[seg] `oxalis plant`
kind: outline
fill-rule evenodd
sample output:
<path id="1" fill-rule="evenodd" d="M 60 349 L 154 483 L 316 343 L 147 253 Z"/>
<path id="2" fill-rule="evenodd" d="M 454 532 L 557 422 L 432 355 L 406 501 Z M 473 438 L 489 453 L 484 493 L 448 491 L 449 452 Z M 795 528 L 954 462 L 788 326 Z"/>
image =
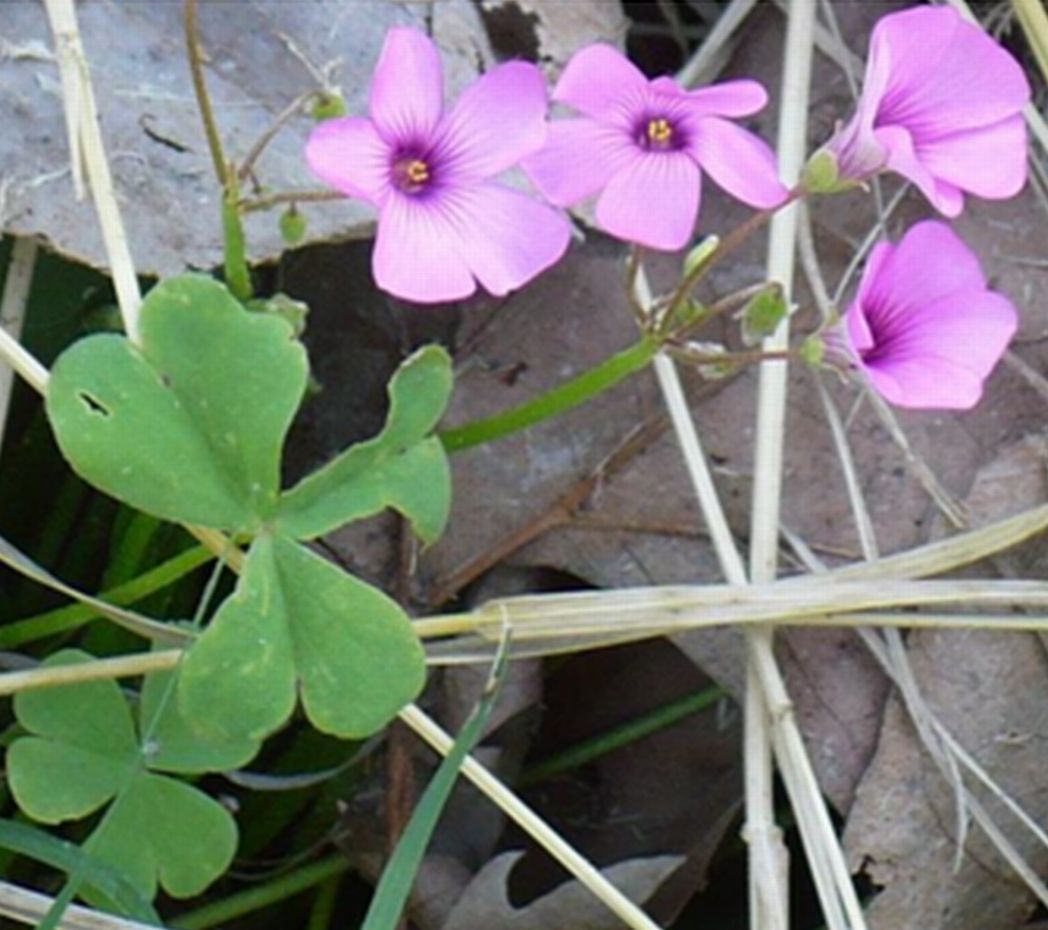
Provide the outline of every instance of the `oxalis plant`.
<path id="1" fill-rule="evenodd" d="M 227 159 L 207 96 L 192 0 L 185 5 L 189 59 L 223 198 L 224 280 L 190 274 L 162 280 L 147 293 L 128 335 L 94 334 L 65 350 L 46 379 L 46 412 L 62 455 L 81 478 L 134 509 L 190 528 L 238 578 L 230 595 L 214 606 L 215 575 L 193 620 L 172 624 L 98 605 L 111 618 L 152 641 L 155 650 L 118 667 L 71 648 L 54 653 L 17 688 L 13 711 L 23 731 L 5 757 L 12 793 L 28 818 L 53 825 L 104 810 L 48 920 L 53 927 L 71 896 L 156 923 L 151 902 L 160 887 L 172 897 L 197 896 L 228 869 L 238 845 L 234 816 L 193 781 L 198 775 L 243 767 L 300 706 L 315 729 L 346 740 L 371 737 L 412 704 L 425 684 L 426 655 L 415 624 L 393 598 L 330 562 L 308 544 L 346 524 L 392 508 L 425 546 L 441 537 L 450 509 L 449 453 L 504 437 L 584 403 L 647 366 L 676 358 L 711 378 L 730 376 L 745 365 L 795 359 L 865 384 L 891 405 L 922 409 L 970 409 L 1017 328 L 1017 313 L 1008 298 L 990 288 L 976 256 L 942 218 L 916 223 L 897 241 L 876 242 L 845 312 L 823 300 L 819 326 L 782 343 L 794 307 L 782 281 L 755 281 L 733 293 L 698 297 L 711 269 L 781 211 L 797 203 L 869 186 L 882 171 L 900 174 L 947 220 L 961 213 L 966 195 L 1001 200 L 1025 184 L 1027 80 L 1007 51 L 948 7 L 917 7 L 886 15 L 875 25 L 858 108 L 810 158 L 797 183 L 784 184 L 769 145 L 738 123 L 766 105 L 765 89 L 747 79 L 688 89 L 670 77 L 648 78 L 611 45 L 592 45 L 576 52 L 551 91 L 536 66 L 516 61 L 495 66 L 446 104 L 439 50 L 417 29 L 393 28 L 377 56 L 366 116 L 348 115 L 337 93 L 317 91 L 306 103 L 317 122 L 302 157 L 330 191 L 288 191 L 245 197 L 240 185 L 266 140 L 239 167 Z M 387 422 L 377 437 L 350 447 L 289 489 L 280 487 L 284 440 L 309 386 L 309 361 L 300 340 L 306 309 L 287 298 L 255 295 L 241 221 L 245 211 L 287 207 L 279 222 L 289 242 L 302 238 L 308 201 L 344 197 L 365 200 L 378 214 L 372 265 L 376 286 L 406 301 L 434 303 L 515 291 L 555 264 L 569 248 L 572 226 L 564 209 L 593 201 L 596 226 L 630 245 L 626 298 L 639 324 L 636 343 L 561 386 L 485 420 L 437 431 L 454 386 L 451 358 L 431 345 L 406 358 L 390 382 Z M 367 930 L 396 927 L 414 870 L 456 773 L 482 732 L 514 631 L 506 625 L 491 685 L 426 794 L 379 886 Z M 756 211 L 737 229 L 696 239 L 703 185 L 710 181 Z M 687 251 L 676 288 L 652 297 L 642 265 L 645 251 Z M 862 913 L 845 875 L 839 901 L 819 886 L 830 927 L 862 927 Z M 756 926 L 785 926 L 774 886 L 757 853 Z M 702 330 L 727 314 L 740 322 L 742 350 L 702 338 Z M 593 888 L 604 881 L 544 833 L 546 845 Z M 631 927 L 653 926 L 638 908 L 604 888 L 611 905 Z M 112 678 L 145 673 L 138 693 L 125 692 Z M 515 167 L 528 179 L 527 189 L 499 180 Z M 729 559 L 725 570 L 733 584 L 747 580 Z M 567 113 L 550 118 L 550 97 Z"/>

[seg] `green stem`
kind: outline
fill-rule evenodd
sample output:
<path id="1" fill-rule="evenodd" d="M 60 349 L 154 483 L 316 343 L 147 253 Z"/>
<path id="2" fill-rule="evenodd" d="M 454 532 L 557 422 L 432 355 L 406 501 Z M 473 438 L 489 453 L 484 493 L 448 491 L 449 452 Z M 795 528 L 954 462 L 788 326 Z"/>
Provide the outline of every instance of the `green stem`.
<path id="1" fill-rule="evenodd" d="M 222 188 L 222 222 L 224 241 L 224 266 L 226 282 L 231 292 L 242 302 L 250 299 L 254 295 L 246 258 L 245 240 L 239 206 L 240 197 L 237 170 L 226 160 L 203 69 L 203 55 L 200 45 L 197 18 L 197 0 L 184 0 L 184 34 L 193 86 L 217 180 Z"/>
<path id="2" fill-rule="evenodd" d="M 230 170 L 228 174 L 222 202 L 222 222 L 224 241 L 224 268 L 226 284 L 235 297 L 242 302 L 249 300 L 253 295 L 253 288 L 247 262 L 244 230 L 239 205 L 239 184 L 234 171 Z"/>
<path id="3" fill-rule="evenodd" d="M 243 213 L 255 212 L 269 209 L 276 206 L 287 205 L 295 205 L 307 202 L 325 202 L 345 199 L 346 195 L 340 192 L 327 189 L 305 189 L 294 191 L 286 191 L 254 198 L 250 198 L 240 201 L 239 206 Z"/>
<path id="4" fill-rule="evenodd" d="M 101 598 L 117 606 L 125 606 L 136 602 L 176 582 L 215 557 L 203 546 L 195 546 L 131 580 L 102 594 Z M 27 643 L 79 627 L 99 616 L 90 606 L 74 604 L 8 624 L 0 628 L 0 649 L 15 649 Z"/>
<path id="5" fill-rule="evenodd" d="M 591 738 L 525 769 L 516 785 L 518 789 L 526 787 L 567 771 L 576 769 L 615 750 L 667 727 L 691 715 L 709 707 L 727 694 L 721 687 L 711 687 L 666 705 L 610 731 Z"/>
<path id="6" fill-rule="evenodd" d="M 278 878 L 191 911 L 175 919 L 170 925 L 177 930 L 203 930 L 226 923 L 284 900 L 325 882 L 349 870 L 350 863 L 343 855 L 337 854 L 288 873 Z"/>
<path id="7" fill-rule="evenodd" d="M 341 882 L 341 875 L 335 875 L 324 882 L 318 889 L 312 905 L 306 930 L 329 930 L 337 901 Z"/>
<path id="8" fill-rule="evenodd" d="M 447 452 L 454 452 L 499 439 L 534 425 L 583 404 L 648 365 L 661 348 L 660 340 L 646 334 L 638 343 L 612 356 L 569 381 L 520 405 L 490 417 L 443 431 L 439 436 Z"/>
<path id="9" fill-rule="evenodd" d="M 216 176 L 220 184 L 225 187 L 228 177 L 228 168 L 203 71 L 203 56 L 200 46 L 197 19 L 197 0 L 185 0 L 184 9 L 184 33 L 191 76 L 197 102 Z"/>

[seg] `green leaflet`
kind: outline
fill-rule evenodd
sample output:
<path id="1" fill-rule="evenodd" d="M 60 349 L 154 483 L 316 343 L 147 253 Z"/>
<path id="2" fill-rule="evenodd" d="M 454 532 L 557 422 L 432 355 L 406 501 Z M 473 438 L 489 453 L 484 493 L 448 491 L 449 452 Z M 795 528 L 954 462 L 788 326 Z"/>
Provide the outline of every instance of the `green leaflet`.
<path id="1" fill-rule="evenodd" d="M 123 794 L 118 804 L 111 808 L 85 848 L 89 854 L 118 870 L 144 899 L 152 899 L 159 883 L 171 895 L 183 897 L 198 894 L 228 867 L 236 848 L 236 828 L 231 816 L 222 806 L 197 789 L 160 773 L 168 771 L 199 773 L 244 765 L 258 750 L 257 742 L 208 740 L 195 735 L 170 699 L 161 711 L 160 695 L 167 686 L 166 675 L 147 679 L 142 698 L 137 729 L 128 704 L 115 681 L 95 681 L 20 693 L 14 699 L 15 716 L 29 734 L 11 744 L 6 761 L 12 792 L 21 810 L 38 821 L 56 823 L 84 817 Z M 46 665 L 89 662 L 93 657 L 78 650 L 65 650 L 47 659 Z M 144 754 L 139 734 L 152 731 Z"/>
<path id="2" fill-rule="evenodd" d="M 421 690 L 424 678 L 424 653 L 406 616 L 396 603 L 374 588 L 344 572 L 296 542 L 281 536 L 261 536 L 252 544 L 240 582 L 185 659 L 179 683 L 179 700 L 185 715 L 214 735 L 259 737 L 283 725 L 294 707 L 296 692 L 300 690 L 307 715 L 317 729 L 345 738 L 363 737 L 381 728 Z"/>
<path id="3" fill-rule="evenodd" d="M 294 538 L 310 539 L 330 531 L 347 522 L 369 516 L 391 506 L 409 520 L 424 543 L 433 543 L 443 531 L 450 505 L 450 475 L 442 443 L 430 435 L 444 412 L 453 384 L 450 358 L 442 348 L 431 346 L 418 351 L 401 365 L 389 384 L 390 409 L 384 429 L 373 439 L 350 448 L 283 495 L 278 518 L 279 527 Z"/>
<path id="4" fill-rule="evenodd" d="M 64 456 L 84 479 L 128 504 L 160 517 L 232 531 L 256 531 L 277 505 L 282 444 L 305 389 L 308 362 L 303 348 L 293 337 L 290 325 L 277 316 L 247 313 L 221 284 L 203 276 L 189 275 L 164 281 L 148 293 L 141 310 L 141 350 L 119 335 L 98 335 L 79 341 L 61 355 L 53 370 L 47 398 L 47 412 Z"/>

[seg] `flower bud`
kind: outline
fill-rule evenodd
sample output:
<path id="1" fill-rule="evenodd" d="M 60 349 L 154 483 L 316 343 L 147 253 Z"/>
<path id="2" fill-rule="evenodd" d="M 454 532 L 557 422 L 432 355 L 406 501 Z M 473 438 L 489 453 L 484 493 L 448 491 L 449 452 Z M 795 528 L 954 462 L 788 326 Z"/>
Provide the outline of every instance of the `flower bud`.
<path id="1" fill-rule="evenodd" d="M 302 242 L 305 237 L 307 229 L 307 218 L 293 205 L 279 217 L 279 229 L 284 242 L 290 246 L 295 246 Z"/>
<path id="2" fill-rule="evenodd" d="M 801 360 L 812 368 L 818 368 L 822 365 L 825 355 L 826 346 L 822 339 L 817 335 L 810 335 L 801 345 L 798 353 Z"/>
<path id="3" fill-rule="evenodd" d="M 781 322 L 788 315 L 789 309 L 783 296 L 782 287 L 777 283 L 771 283 L 751 299 L 739 313 L 742 339 L 747 346 L 759 345 L 765 338 L 775 332 Z"/>
<path id="4" fill-rule="evenodd" d="M 708 261 L 720 244 L 720 237 L 711 234 L 703 239 L 686 254 L 683 263 L 683 277 L 689 277 Z"/>
<path id="5" fill-rule="evenodd" d="M 854 179 L 841 177 L 837 155 L 827 146 L 815 152 L 808 160 L 803 173 L 802 182 L 807 191 L 814 194 L 830 194 L 839 193 L 860 186 L 860 182 Z"/>
<path id="6" fill-rule="evenodd" d="M 333 90 L 325 90 L 317 95 L 311 108 L 310 113 L 313 119 L 319 122 L 329 119 L 345 116 L 347 112 L 347 107 L 344 99 L 341 94 Z"/>

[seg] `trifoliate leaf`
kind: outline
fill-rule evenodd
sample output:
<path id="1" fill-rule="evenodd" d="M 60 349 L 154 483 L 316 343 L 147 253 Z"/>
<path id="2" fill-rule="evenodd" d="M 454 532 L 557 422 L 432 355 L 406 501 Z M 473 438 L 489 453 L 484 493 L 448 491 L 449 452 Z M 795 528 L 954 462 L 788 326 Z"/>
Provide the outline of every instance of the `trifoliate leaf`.
<path id="1" fill-rule="evenodd" d="M 159 883 L 173 896 L 197 895 L 229 866 L 236 846 L 236 826 L 227 810 L 196 788 L 150 770 L 205 772 L 245 763 L 258 750 L 257 744 L 240 743 L 222 747 L 213 741 L 194 746 L 192 736 L 179 719 L 173 696 L 163 699 L 171 673 L 164 673 L 159 681 L 147 679 L 137 733 L 126 698 L 116 683 L 108 680 L 79 683 L 20 693 L 14 699 L 15 718 L 30 734 L 16 739 L 8 751 L 6 762 L 12 792 L 20 808 L 32 818 L 49 824 L 82 818 L 115 799 L 85 849 L 101 861 L 119 870 L 142 896 L 151 900 Z M 65 650 L 47 659 L 46 666 L 90 662 L 93 657 L 76 650 Z M 148 735 L 145 752 L 140 743 Z"/>
<path id="2" fill-rule="evenodd" d="M 62 452 L 81 477 L 120 500 L 156 516 L 233 531 L 255 531 L 276 509 L 279 492 L 280 458 L 285 434 L 302 398 L 307 378 L 307 356 L 286 322 L 276 315 L 248 313 L 221 284 L 204 276 L 188 275 L 163 281 L 148 294 L 141 309 L 141 348 L 116 335 L 98 335 L 79 341 L 62 354 L 52 372 L 46 408 Z"/>
<path id="3" fill-rule="evenodd" d="M 416 533 L 426 544 L 436 540 L 444 528 L 450 505 L 450 475 L 442 445 L 431 434 L 446 406 L 453 382 L 450 359 L 444 350 L 433 345 L 420 350 L 402 364 L 389 384 L 390 407 L 385 427 L 377 437 L 350 448 L 283 495 L 278 516 L 278 525 L 285 534 L 301 539 L 314 538 L 347 522 L 393 508 L 410 520 Z"/>

